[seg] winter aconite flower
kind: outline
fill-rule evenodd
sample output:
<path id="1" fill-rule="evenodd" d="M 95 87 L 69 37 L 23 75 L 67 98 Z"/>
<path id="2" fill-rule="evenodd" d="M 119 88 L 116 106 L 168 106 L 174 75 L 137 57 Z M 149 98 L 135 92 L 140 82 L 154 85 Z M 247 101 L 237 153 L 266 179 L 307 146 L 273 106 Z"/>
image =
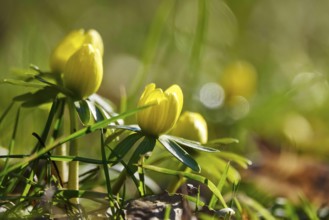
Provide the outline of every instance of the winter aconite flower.
<path id="1" fill-rule="evenodd" d="M 224 71 L 221 79 L 221 83 L 225 91 L 227 98 L 230 99 L 235 96 L 242 96 L 246 98 L 250 98 L 255 92 L 257 84 L 257 74 L 255 68 L 250 63 L 243 61 L 236 61 L 227 66 Z"/>
<path id="2" fill-rule="evenodd" d="M 163 90 L 155 87 L 157 86 L 153 83 L 146 86 L 144 91 L 138 103 L 138 106 L 152 105 L 151 106 L 138 112 L 137 115 L 137 120 L 138 124 L 142 130 L 144 132 L 151 135 L 158 136 L 168 131 L 174 126 L 177 121 L 182 109 L 183 105 L 183 94 L 181 88 L 177 85 L 173 85 L 163 92 Z"/>
<path id="3" fill-rule="evenodd" d="M 179 118 L 175 126 L 171 131 L 170 133 L 173 135 L 187 139 L 197 141 L 203 144 L 207 142 L 208 136 L 207 124 L 205 120 L 201 114 L 195 112 L 191 112 L 185 111 Z"/>
<path id="4" fill-rule="evenodd" d="M 103 55 L 104 48 L 102 39 L 100 35 L 97 31 L 92 29 L 86 32 L 84 29 L 78 29 L 80 30 L 75 30 L 69 33 L 57 46 L 52 53 L 50 59 L 50 66 L 53 72 L 62 73 L 67 62 L 72 55 L 84 44 L 90 44 L 99 50 L 101 55 Z"/>
<path id="5" fill-rule="evenodd" d="M 103 74 L 103 70 L 102 57 L 99 50 L 94 48 L 94 46 L 90 44 L 85 44 L 72 55 L 65 66 L 63 77 L 64 86 L 71 91 L 72 91 L 76 98 L 82 99 L 89 96 L 97 91 L 100 86 L 102 80 Z"/>

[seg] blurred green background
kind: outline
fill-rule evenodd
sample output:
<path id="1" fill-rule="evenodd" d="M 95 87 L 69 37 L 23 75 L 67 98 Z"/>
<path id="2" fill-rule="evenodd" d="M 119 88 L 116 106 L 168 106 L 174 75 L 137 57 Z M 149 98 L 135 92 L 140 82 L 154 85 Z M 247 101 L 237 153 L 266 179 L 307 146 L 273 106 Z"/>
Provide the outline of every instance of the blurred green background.
<path id="1" fill-rule="evenodd" d="M 210 139 L 230 136 L 240 139 L 240 144 L 230 147 L 229 150 L 240 152 L 253 160 L 257 160 L 260 156 L 258 150 L 259 142 L 264 140 L 271 145 L 326 160 L 329 154 L 328 100 L 329 92 L 328 81 L 329 61 L 329 21 L 328 17 L 329 1 L 293 0 L 282 1 L 268 0 L 232 0 L 228 1 L 216 0 L 203 1 L 191 0 L 186 1 L 160 0 L 78 0 L 69 1 L 31 0 L 1 1 L 0 14 L 0 78 L 14 77 L 13 73 L 28 68 L 30 64 L 35 64 L 45 71 L 49 70 L 49 55 L 57 43 L 71 30 L 80 28 L 95 29 L 102 35 L 105 44 L 104 65 L 104 79 L 99 94 L 111 100 L 119 107 L 122 95 L 128 94 L 128 109 L 135 107 L 139 96 L 147 83 L 154 82 L 160 87 L 165 88 L 174 83 L 181 85 L 185 96 L 184 110 L 197 111 L 203 114 L 208 122 Z M 29 152 L 22 143 L 29 143 L 31 130 L 41 131 L 46 112 L 26 109 L 19 132 L 23 152 Z M 2 113 L 13 97 L 27 90 L 4 84 L 0 86 L 0 111 Z M 1 126 L 0 145 L 7 146 L 13 120 L 8 120 Z"/>

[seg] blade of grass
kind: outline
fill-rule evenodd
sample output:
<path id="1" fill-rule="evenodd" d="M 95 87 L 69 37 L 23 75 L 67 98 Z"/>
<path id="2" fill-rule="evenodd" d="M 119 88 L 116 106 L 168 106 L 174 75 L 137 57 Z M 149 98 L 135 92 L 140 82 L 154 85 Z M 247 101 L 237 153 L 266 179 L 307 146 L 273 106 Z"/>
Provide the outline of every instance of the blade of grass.
<path id="1" fill-rule="evenodd" d="M 51 124 L 52 124 L 54 118 L 59 106 L 58 104 L 58 100 L 56 98 L 53 103 L 49 114 L 47 119 L 46 124 L 43 130 L 42 135 L 36 145 L 33 151 L 34 152 L 38 151 L 41 147 L 43 147 L 48 135 L 51 128 Z M 38 170 L 39 162 L 39 160 L 35 160 L 31 165 L 31 171 L 30 171 L 28 179 L 32 181 L 35 175 L 35 170 Z M 24 188 L 22 194 L 23 197 L 27 196 L 32 186 L 30 185 L 32 184 L 27 183 Z M 46 168 L 47 170 L 47 166 L 43 167 L 41 169 Z M 38 178 L 43 179 L 42 175 Z"/>
<path id="2" fill-rule="evenodd" d="M 12 135 L 9 146 L 8 153 L 9 155 L 12 154 L 12 153 L 14 149 L 16 138 L 17 131 L 18 125 L 20 114 L 20 108 L 21 110 L 20 106 L 17 110 L 15 121 L 13 129 Z M 3 168 L 3 172 L 6 172 L 8 167 L 9 162 L 9 158 L 6 158 Z M 4 177 L 4 175 L 0 180 L 0 185 L 1 187 Z"/>
<path id="3" fill-rule="evenodd" d="M 275 220 L 275 217 L 265 208 L 259 203 L 253 199 L 245 195 L 239 195 L 238 197 L 239 201 L 243 203 L 254 210 L 259 214 L 266 220 Z"/>
<path id="4" fill-rule="evenodd" d="M 3 120 L 10 111 L 14 104 L 14 102 L 11 102 L 2 114 L 0 118 L 0 124 L 1 124 Z"/>
<path id="5" fill-rule="evenodd" d="M 22 80 L 10 79 L 2 79 L 1 81 L 0 79 L 0 83 L 5 83 L 17 86 L 29 87 L 36 88 L 43 88 L 44 86 L 43 84 L 37 83 L 26 82 Z"/>
<path id="6" fill-rule="evenodd" d="M 145 158 L 143 155 L 139 161 L 138 167 L 139 181 L 138 189 L 139 193 L 141 196 L 145 196 L 146 194 L 146 188 L 144 175 L 144 171 L 143 167 L 145 159 Z"/>
<path id="7" fill-rule="evenodd" d="M 222 189 L 226 181 L 229 168 L 230 168 L 230 162 L 228 162 L 224 172 L 223 172 L 219 182 L 217 186 L 217 189 L 220 191 L 222 191 Z M 209 207 L 214 209 L 217 201 L 216 195 L 215 197 L 214 193 L 211 197 L 209 204 Z"/>
<path id="8" fill-rule="evenodd" d="M 249 168 L 247 167 L 253 163 L 248 159 L 237 154 L 232 153 L 228 152 L 223 152 L 222 150 L 219 154 L 219 156 L 231 161 L 233 161 L 243 168 L 245 169 Z"/>
<path id="9" fill-rule="evenodd" d="M 155 17 L 151 26 L 145 45 L 143 49 L 142 62 L 138 69 L 138 71 L 131 87 L 130 98 L 127 103 L 134 99 L 136 93 L 138 93 L 138 89 L 141 88 L 148 74 L 153 60 L 155 56 L 155 53 L 159 43 L 162 32 L 170 12 L 174 5 L 175 1 L 171 0 L 163 0 L 160 5 L 156 12 Z"/>
<path id="10" fill-rule="evenodd" d="M 15 164 L 5 170 L 0 171 L 0 177 L 4 176 L 8 173 L 14 170 L 25 166 L 31 161 L 39 157 L 49 151 L 60 145 L 77 138 L 95 131 L 106 127 L 111 123 L 116 121 L 127 117 L 130 116 L 143 109 L 148 107 L 150 106 L 145 106 L 138 108 L 134 109 L 113 117 L 94 124 L 90 126 L 81 129 L 65 137 L 61 138 L 55 142 L 48 145 L 44 148 L 43 148 L 39 151 L 34 153 L 22 161 Z"/>
<path id="11" fill-rule="evenodd" d="M 187 178 L 191 180 L 194 180 L 204 184 L 208 186 L 208 187 L 217 197 L 223 206 L 223 207 L 228 208 L 228 207 L 221 193 L 213 183 L 208 179 L 200 175 L 192 173 L 179 171 L 173 170 L 168 169 L 154 166 L 150 165 L 144 165 L 144 167 L 143 168 L 157 172 L 170 175 L 178 176 L 180 177 L 181 176 Z"/>
<path id="12" fill-rule="evenodd" d="M 194 89 L 199 81 L 200 57 L 201 57 L 203 42 L 206 36 L 207 30 L 208 9 L 208 5 L 207 0 L 199 0 L 198 3 L 198 14 L 197 21 L 198 21 L 195 33 L 190 56 L 188 68 L 187 72 L 189 73 L 188 84 L 190 88 Z M 189 91 L 189 96 L 188 100 L 192 100 L 193 92 Z"/>
<path id="13" fill-rule="evenodd" d="M 111 186 L 110 175 L 108 169 L 108 164 L 106 158 L 107 158 L 105 150 L 104 134 L 102 130 L 100 133 L 101 139 L 101 146 L 102 162 L 106 183 L 108 198 L 112 198 L 112 191 Z"/>
<path id="14" fill-rule="evenodd" d="M 52 134 L 51 138 L 48 143 L 53 143 L 63 132 L 63 128 L 62 123 L 63 125 L 63 120 L 65 104 L 65 99 L 61 99 L 57 101 L 59 101 L 59 105 L 57 114 L 55 120 Z M 61 182 L 64 183 L 68 181 L 68 169 L 67 165 L 68 164 L 63 161 L 59 161 L 55 163 L 57 167 L 58 171 L 58 175 Z M 66 144 L 63 144 L 54 149 L 54 154 L 56 155 L 65 156 L 67 153 L 67 148 Z"/>

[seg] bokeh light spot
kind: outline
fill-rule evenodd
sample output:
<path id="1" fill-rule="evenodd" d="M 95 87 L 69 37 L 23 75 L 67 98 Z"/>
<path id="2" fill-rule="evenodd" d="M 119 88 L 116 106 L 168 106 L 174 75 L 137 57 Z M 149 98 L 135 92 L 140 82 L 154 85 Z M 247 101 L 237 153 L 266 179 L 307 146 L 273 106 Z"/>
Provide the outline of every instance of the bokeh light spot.
<path id="1" fill-rule="evenodd" d="M 208 108 L 212 109 L 220 107 L 223 103 L 225 98 L 225 94 L 224 90 L 219 84 L 212 82 L 211 82 L 203 85 L 200 90 L 199 97 L 200 100 L 203 105 Z"/>

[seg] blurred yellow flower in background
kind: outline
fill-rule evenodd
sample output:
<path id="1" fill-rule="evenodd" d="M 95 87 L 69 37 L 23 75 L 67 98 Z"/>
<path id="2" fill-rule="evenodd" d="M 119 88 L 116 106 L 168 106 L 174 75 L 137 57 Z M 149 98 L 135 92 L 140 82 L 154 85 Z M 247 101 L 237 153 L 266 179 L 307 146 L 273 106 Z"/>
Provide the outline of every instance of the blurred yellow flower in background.
<path id="1" fill-rule="evenodd" d="M 207 143 L 208 137 L 208 132 L 207 125 L 206 121 L 201 114 L 194 112 L 185 111 L 179 118 L 176 124 L 172 130 L 169 132 L 173 135 L 187 139 L 197 141 L 201 143 L 202 144 Z"/>
<path id="2" fill-rule="evenodd" d="M 71 32 L 65 37 L 63 39 L 57 46 L 53 51 L 50 57 L 50 67 L 53 72 L 62 73 L 64 70 L 66 63 L 73 54 L 84 44 L 91 44 L 95 48 L 99 50 L 101 55 L 103 55 L 104 49 L 103 43 L 102 39 L 100 35 L 97 31 L 92 29 L 87 32 L 83 29 L 78 29 L 80 30 L 75 30 Z"/>
<path id="3" fill-rule="evenodd" d="M 103 68 L 102 57 L 99 50 L 94 48 L 92 44 L 85 44 L 73 54 L 67 62 L 64 71 L 63 78 L 64 86 L 73 92 L 76 98 L 85 98 L 96 92 L 100 86 L 102 81 L 103 75 Z"/>
<path id="4" fill-rule="evenodd" d="M 142 94 L 138 103 L 138 107 L 149 105 L 153 105 L 142 110 L 137 113 L 137 122 L 144 133 L 156 136 L 165 133 L 171 129 L 175 125 L 182 110 L 183 104 L 183 94 L 181 88 L 177 85 L 173 85 L 163 92 L 163 90 L 159 88 L 156 88 L 156 84 L 152 83 L 145 87 L 143 94 Z"/>
<path id="5" fill-rule="evenodd" d="M 242 96 L 248 99 L 255 93 L 257 84 L 257 74 L 255 69 L 253 65 L 245 61 L 236 61 L 227 66 L 224 70 L 223 75 L 220 80 L 220 83 L 223 87 L 225 91 L 226 97 L 228 101 L 233 97 L 238 96 Z"/>

